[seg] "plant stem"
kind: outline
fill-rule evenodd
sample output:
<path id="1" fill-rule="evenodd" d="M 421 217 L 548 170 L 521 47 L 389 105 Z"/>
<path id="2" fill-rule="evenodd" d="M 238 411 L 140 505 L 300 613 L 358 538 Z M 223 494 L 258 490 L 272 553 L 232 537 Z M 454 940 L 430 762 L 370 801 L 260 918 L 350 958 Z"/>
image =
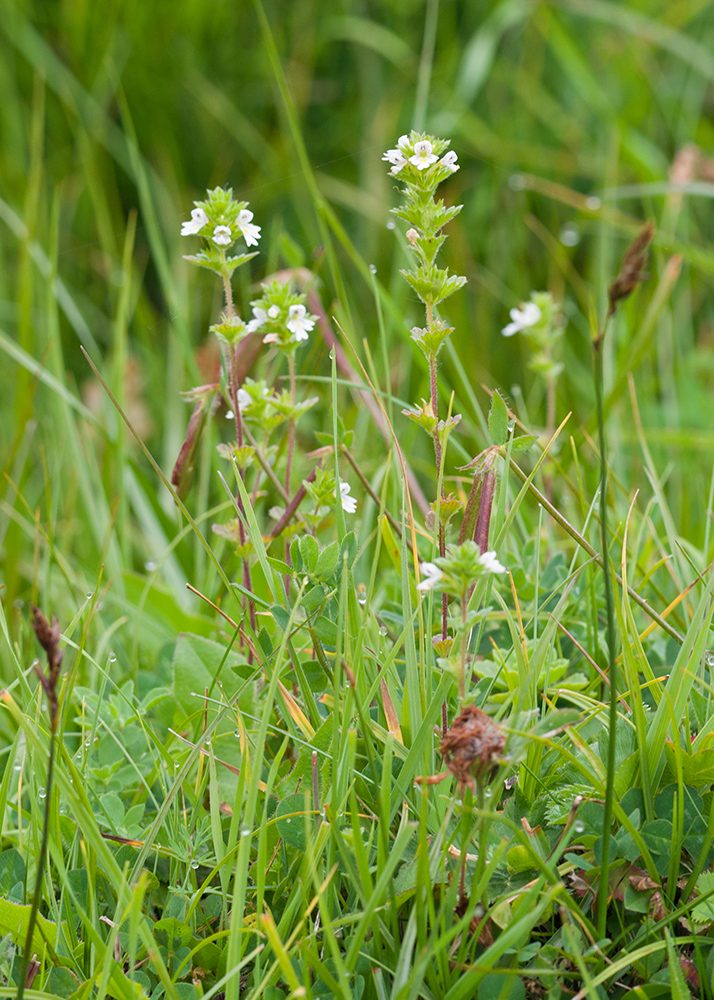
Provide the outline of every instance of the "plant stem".
<path id="1" fill-rule="evenodd" d="M 374 490 L 366 477 L 360 468 L 356 460 L 348 448 L 343 444 L 341 447 L 341 451 L 345 456 L 355 472 L 365 490 L 375 503 L 379 510 L 381 507 L 381 500 Z M 401 540 L 402 534 L 402 527 L 385 507 L 383 512 L 389 523 Z"/>
<path id="2" fill-rule="evenodd" d="M 609 688 L 609 714 L 608 755 L 603 824 L 603 842 L 598 897 L 598 932 L 600 939 L 606 938 L 609 879 L 610 844 L 613 809 L 617 715 L 617 670 L 615 620 L 613 592 L 607 535 L 607 461 L 603 403 L 603 369 L 602 348 L 607 319 L 602 331 L 594 341 L 594 370 L 601 467 L 600 482 L 600 516 L 602 561 L 607 618 L 607 639 L 610 683 Z"/>
<path id="3" fill-rule="evenodd" d="M 588 554 L 599 566 L 603 566 L 603 558 L 564 516 L 532 482 L 528 484 L 528 490 L 550 515 Z M 627 585 L 627 592 L 630 598 L 641 607 L 643 611 L 667 633 L 681 645 L 684 641 L 679 632 L 651 607 L 646 600 L 629 585 Z M 523 483 L 527 483 L 528 477 L 511 456 L 510 463 L 512 469 Z M 623 579 L 615 572 L 614 577 L 620 587 L 624 587 Z"/>
<path id="4" fill-rule="evenodd" d="M 442 450 L 438 426 L 438 404 L 436 358 L 434 354 L 429 358 L 430 374 L 431 400 L 432 411 L 437 422 L 434 432 L 434 442 L 437 477 L 437 482 L 441 482 L 440 496 L 443 501 L 444 497 L 443 477 L 442 468 Z M 442 596 L 442 639 L 446 639 L 448 634 L 448 599 L 445 592 Z M 444 527 L 439 519 L 438 530 L 438 537 L 439 553 L 441 557 L 445 557 L 445 536 Z M 431 304 L 427 304 L 427 329 L 431 329 L 433 316 Z"/>
<path id="5" fill-rule="evenodd" d="M 243 447 L 242 419 L 239 405 L 238 388 L 238 368 L 237 345 L 231 344 L 229 348 L 229 369 L 228 373 L 230 402 L 233 408 L 237 442 L 239 448 Z M 230 320 L 235 314 L 230 277 L 225 267 L 222 276 L 226 305 L 226 314 Z M 252 591 L 252 585 L 249 560 L 244 556 L 242 572 L 244 589 Z M 256 624 L 255 605 L 252 599 L 247 601 L 251 626 L 254 632 Z M 245 531 L 242 516 L 239 519 L 239 538 L 241 546 L 245 546 Z M 240 491 L 237 496 L 238 507 L 241 515 L 245 514 Z M 245 482 L 244 471 L 241 467 L 239 471 L 241 478 Z M 249 662 L 252 662 L 252 652 L 249 652 Z M 225 266 L 225 252 L 223 252 L 223 260 Z"/>
<path id="6" fill-rule="evenodd" d="M 23 1000 L 28 970 L 32 955 L 32 943 L 40 904 L 41 890 L 48 844 L 54 766 L 56 718 L 53 718 L 50 736 L 48 768 L 42 839 L 30 914 L 18 985 L 17 1000 Z"/>
<path id="7" fill-rule="evenodd" d="M 286 466 L 285 483 L 286 492 L 290 495 L 291 489 L 291 474 L 295 435 L 295 423 L 294 414 L 292 411 L 288 423 L 288 436 Z M 296 379 L 294 355 L 292 353 L 288 355 L 290 390 L 290 404 L 293 411 L 296 403 Z"/>

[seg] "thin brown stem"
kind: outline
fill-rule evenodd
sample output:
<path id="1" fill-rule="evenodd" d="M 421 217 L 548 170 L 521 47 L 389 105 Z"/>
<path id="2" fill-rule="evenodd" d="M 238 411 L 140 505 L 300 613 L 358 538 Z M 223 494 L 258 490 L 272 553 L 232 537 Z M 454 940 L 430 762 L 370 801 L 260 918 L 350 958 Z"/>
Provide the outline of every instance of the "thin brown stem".
<path id="1" fill-rule="evenodd" d="M 239 448 L 243 447 L 242 419 L 239 404 L 238 387 L 238 366 L 237 345 L 231 344 L 228 349 L 229 355 L 228 359 L 229 365 L 228 377 L 230 402 L 233 408 L 237 442 Z M 230 276 L 225 268 L 222 275 L 226 306 L 226 315 L 230 320 L 235 313 Z M 238 509 L 241 515 L 239 519 L 239 538 L 241 546 L 245 546 L 245 531 L 243 521 L 244 509 L 240 491 L 237 496 Z M 244 557 L 242 573 L 243 585 L 248 592 L 252 591 L 252 586 L 249 559 Z M 253 599 L 247 601 L 251 626 L 254 632 L 256 623 L 255 605 Z M 242 467 L 238 470 L 242 480 L 245 481 L 244 471 Z M 252 663 L 252 652 L 249 652 L 249 659 Z M 225 253 L 223 253 L 223 260 L 225 266 Z M 244 597 L 243 605 L 245 609 L 246 601 Z"/>
<path id="2" fill-rule="evenodd" d="M 346 446 L 342 445 L 341 450 L 354 470 L 365 490 L 381 511 L 382 502 L 380 498 L 374 490 L 369 482 L 361 470 L 354 457 Z M 390 512 L 385 508 L 383 512 L 391 526 L 401 539 L 402 536 L 402 528 Z"/>
<path id="3" fill-rule="evenodd" d="M 551 516 L 588 554 L 601 568 L 603 564 L 602 555 L 596 551 L 593 547 L 544 495 L 531 482 L 527 487 L 531 493 Z M 631 599 L 641 607 L 643 611 L 665 631 L 681 645 L 684 640 L 678 631 L 674 628 L 660 615 L 632 588 L 627 584 L 627 592 Z M 510 466 L 522 482 L 526 483 L 528 478 L 512 457 Z M 624 586 L 622 579 L 617 573 L 613 573 L 614 578 L 620 587 Z"/>

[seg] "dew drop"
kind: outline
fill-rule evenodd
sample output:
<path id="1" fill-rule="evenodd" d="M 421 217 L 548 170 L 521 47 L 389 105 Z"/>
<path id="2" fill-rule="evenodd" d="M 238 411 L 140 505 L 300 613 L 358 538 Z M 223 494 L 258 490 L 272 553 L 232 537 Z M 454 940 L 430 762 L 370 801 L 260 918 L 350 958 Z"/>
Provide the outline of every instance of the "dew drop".
<path id="1" fill-rule="evenodd" d="M 372 274 L 376 274 L 377 272 L 377 268 L 375 264 L 369 264 L 369 269 Z"/>
<path id="2" fill-rule="evenodd" d="M 389 230 L 394 230 L 396 225 L 394 221 L 395 220 L 389 219 L 386 224 L 386 228 Z"/>
<path id="3" fill-rule="evenodd" d="M 246 837 L 251 835 L 251 829 L 246 824 L 242 824 L 240 828 L 240 837 Z"/>
<path id="4" fill-rule="evenodd" d="M 510 176 L 508 182 L 510 188 L 515 191 L 523 190 L 525 187 L 525 179 L 522 174 L 517 173 Z"/>
<path id="5" fill-rule="evenodd" d="M 225 419 L 228 420 L 233 420 L 235 416 L 234 412 L 232 410 L 228 410 L 225 415 Z"/>
<path id="6" fill-rule="evenodd" d="M 386 636 L 388 631 L 386 626 L 382 625 L 379 628 L 379 635 L 382 636 Z"/>
<path id="7" fill-rule="evenodd" d="M 13 769 L 18 772 L 22 770 L 22 763 L 18 762 L 16 764 L 15 762 Z"/>
<path id="8" fill-rule="evenodd" d="M 117 657 L 113 650 L 111 650 L 109 656 L 109 663 L 114 663 L 117 661 Z"/>
<path id="9" fill-rule="evenodd" d="M 602 202 L 600 198 L 596 196 L 591 196 L 586 199 L 585 205 L 587 209 L 591 211 L 595 211 L 599 210 L 602 206 Z"/>
<path id="10" fill-rule="evenodd" d="M 91 600 L 94 595 L 94 592 L 92 591 L 88 591 L 86 595 L 86 599 L 87 601 Z"/>
<path id="11" fill-rule="evenodd" d="M 357 599 L 359 604 L 363 606 L 366 604 L 367 599 L 366 594 L 359 594 Z"/>
<path id="12" fill-rule="evenodd" d="M 38 796 L 41 800 L 42 799 L 46 798 L 46 791 L 43 787 L 38 790 Z"/>
<path id="13" fill-rule="evenodd" d="M 233 734 L 235 738 L 239 738 L 241 737 L 241 733 L 239 729 L 236 729 Z"/>
<path id="14" fill-rule="evenodd" d="M 580 242 L 581 236 L 579 228 L 575 223 L 570 222 L 564 224 L 560 230 L 559 237 L 561 244 L 567 247 L 574 247 Z"/>
<path id="15" fill-rule="evenodd" d="M 195 860 L 191 862 L 191 868 L 196 871 L 199 867 L 199 862 Z"/>
<path id="16" fill-rule="evenodd" d="M 150 560 L 145 562 L 144 567 L 147 572 L 154 572 L 157 568 L 157 562 Z"/>
<path id="17" fill-rule="evenodd" d="M 581 834 L 585 831 L 585 824 L 581 821 L 577 821 L 574 825 L 574 829 L 576 833 Z"/>

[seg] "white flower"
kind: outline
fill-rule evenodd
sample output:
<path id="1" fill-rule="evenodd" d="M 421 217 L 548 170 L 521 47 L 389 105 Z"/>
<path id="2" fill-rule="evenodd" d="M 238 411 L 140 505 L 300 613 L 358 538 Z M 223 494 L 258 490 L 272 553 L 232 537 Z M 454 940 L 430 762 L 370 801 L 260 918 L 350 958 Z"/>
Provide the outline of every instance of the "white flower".
<path id="1" fill-rule="evenodd" d="M 453 151 L 449 151 L 440 159 L 440 165 L 449 169 L 453 173 L 459 169 L 459 165 L 457 163 L 457 154 Z"/>
<path id="2" fill-rule="evenodd" d="M 506 568 L 502 565 L 498 559 L 495 551 L 488 551 L 480 555 L 479 560 L 484 569 L 491 573 L 502 574 L 507 572 Z"/>
<path id="3" fill-rule="evenodd" d="M 410 244 L 415 245 L 419 237 L 419 233 L 415 228 L 410 228 L 405 234 Z"/>
<path id="4" fill-rule="evenodd" d="M 386 161 L 392 164 L 390 172 L 394 175 L 398 174 L 407 164 L 407 161 L 403 154 L 401 149 L 390 149 L 383 155 L 382 160 Z"/>
<path id="5" fill-rule="evenodd" d="M 238 410 L 242 413 L 245 407 L 250 405 L 252 401 L 250 394 L 242 387 L 238 389 L 237 397 L 238 401 Z"/>
<path id="6" fill-rule="evenodd" d="M 348 483 L 340 483 L 340 497 L 343 510 L 348 513 L 355 513 L 357 508 L 357 499 L 348 495 L 352 489 Z"/>
<path id="7" fill-rule="evenodd" d="M 308 340 L 308 332 L 312 330 L 314 326 L 314 320 L 308 316 L 304 305 L 300 304 L 289 306 L 289 314 L 287 324 L 287 329 L 293 334 L 296 341 Z"/>
<path id="8" fill-rule="evenodd" d="M 533 302 L 524 303 L 521 308 L 515 308 L 510 311 L 512 322 L 502 329 L 502 334 L 507 337 L 512 336 L 517 333 L 536 324 L 540 319 L 542 314 L 540 308 Z"/>
<path id="9" fill-rule="evenodd" d="M 397 146 L 399 150 L 405 149 L 409 144 L 409 135 L 405 134 L 398 139 Z"/>
<path id="10" fill-rule="evenodd" d="M 408 161 L 421 170 L 426 169 L 438 160 L 437 156 L 433 154 L 432 148 L 432 143 L 428 140 L 422 140 L 415 143 L 414 148 L 414 154 Z"/>
<path id="11" fill-rule="evenodd" d="M 254 319 L 250 320 L 247 325 L 248 331 L 252 333 L 260 329 L 268 320 L 268 313 L 262 307 L 253 307 L 253 311 Z"/>
<path id="12" fill-rule="evenodd" d="M 272 305 L 268 310 L 267 314 L 269 318 L 274 320 L 278 318 L 280 314 L 280 307 L 276 305 Z"/>
<path id="13" fill-rule="evenodd" d="M 251 211 L 244 209 L 239 212 L 236 222 L 243 236 L 247 247 L 253 246 L 257 246 L 261 235 L 260 227 L 252 224 L 253 214 Z"/>
<path id="14" fill-rule="evenodd" d="M 230 227 L 224 225 L 220 225 L 215 227 L 212 238 L 217 245 L 223 246 L 227 246 L 233 243 L 233 239 Z"/>
<path id="15" fill-rule="evenodd" d="M 276 333 L 271 333 L 266 335 L 263 339 L 263 344 L 267 344 L 276 343 L 280 341 L 280 336 Z"/>
<path id="16" fill-rule="evenodd" d="M 197 234 L 209 221 L 208 217 L 202 208 L 194 208 L 191 213 L 191 219 L 182 223 L 181 234 L 183 236 Z"/>
<path id="17" fill-rule="evenodd" d="M 441 579 L 443 575 L 442 571 L 433 563 L 425 562 L 420 565 L 420 570 L 424 577 L 417 586 L 417 589 L 424 592 L 433 589 Z"/>

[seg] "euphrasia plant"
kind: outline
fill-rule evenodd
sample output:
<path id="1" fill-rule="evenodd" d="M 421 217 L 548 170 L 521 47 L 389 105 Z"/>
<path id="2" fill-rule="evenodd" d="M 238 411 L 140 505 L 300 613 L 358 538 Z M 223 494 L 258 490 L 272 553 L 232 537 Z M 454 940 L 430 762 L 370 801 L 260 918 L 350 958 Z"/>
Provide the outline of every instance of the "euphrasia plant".
<path id="1" fill-rule="evenodd" d="M 272 538 L 286 531 L 285 540 L 289 541 L 290 521 L 295 518 L 300 501 L 308 494 L 316 504 L 312 513 L 300 514 L 302 524 L 313 533 L 338 498 L 344 511 L 354 512 L 356 505 L 347 483 L 336 484 L 334 476 L 317 468 L 293 495 L 293 462 L 297 421 L 318 399 L 297 400 L 295 355 L 299 347 L 307 342 L 318 318 L 306 310 L 307 294 L 295 290 L 289 283 L 276 280 L 262 284 L 260 296 L 251 302 L 252 318 L 244 320 L 236 309 L 231 281 L 235 270 L 256 256 L 256 252 L 232 252 L 235 244 L 243 241 L 247 250 L 258 245 L 261 233 L 246 202 L 234 200 L 232 189 L 216 188 L 207 192 L 207 199 L 196 202 L 190 218 L 182 224 L 181 235 L 203 239 L 203 250 L 184 258 L 217 274 L 222 282 L 225 306 L 217 322 L 209 327 L 221 347 L 221 384 L 198 387 L 187 395 L 196 402 L 186 437 L 173 473 L 173 483 L 182 498 L 189 490 L 201 432 L 221 390 L 235 425 L 235 442 L 218 446 L 219 454 L 234 463 L 244 484 L 248 477 L 253 502 L 258 498 L 263 477 L 271 482 L 285 506 L 271 509 L 277 521 Z M 254 342 L 259 334 L 269 359 L 282 356 L 288 361 L 288 389 L 273 390 L 265 379 L 255 380 L 246 376 L 255 359 L 246 341 Z M 253 550 L 245 530 L 243 503 L 239 494 L 236 501 L 239 516 L 225 524 L 213 526 L 213 531 L 232 542 L 243 565 L 243 584 L 246 591 L 251 591 L 250 562 Z M 284 475 L 281 482 L 275 470 L 284 458 Z M 287 433 L 275 434 L 280 425 L 287 426 Z M 252 625 L 255 614 L 250 601 Z M 286 545 L 286 559 L 291 559 Z"/>
<path id="2" fill-rule="evenodd" d="M 412 328 L 411 337 L 428 361 L 430 382 L 430 399 L 402 412 L 422 427 L 432 438 L 434 443 L 438 489 L 437 499 L 433 504 L 439 555 L 443 558 L 446 552 L 446 530 L 449 522 L 462 506 L 455 496 L 446 497 L 443 485 L 443 465 L 446 442 L 450 432 L 460 420 L 460 415 L 451 415 L 445 420 L 439 418 L 437 379 L 437 357 L 445 341 L 453 331 L 438 315 L 436 307 L 465 284 L 465 277 L 450 274 L 448 268 L 437 265 L 437 256 L 446 238 L 441 230 L 462 210 L 460 205 L 448 207 L 435 195 L 439 185 L 459 169 L 456 153 L 448 150 L 449 141 L 426 134 L 413 131 L 408 135 L 401 136 L 395 148 L 387 151 L 382 158 L 390 164 L 390 172 L 401 184 L 406 201 L 392 212 L 409 225 L 406 236 L 415 258 L 415 267 L 401 272 L 425 306 L 425 326 Z M 442 599 L 442 639 L 447 639 L 447 597 L 445 592 Z"/>
<path id="3" fill-rule="evenodd" d="M 520 333 L 525 340 L 531 353 L 528 366 L 545 385 L 547 405 L 546 432 L 549 438 L 555 429 L 555 393 L 557 379 L 563 368 L 563 363 L 557 360 L 557 351 L 564 327 L 561 308 L 548 291 L 537 292 L 532 290 L 529 300 L 510 311 L 511 322 L 502 329 L 502 335 L 508 338 Z"/>

